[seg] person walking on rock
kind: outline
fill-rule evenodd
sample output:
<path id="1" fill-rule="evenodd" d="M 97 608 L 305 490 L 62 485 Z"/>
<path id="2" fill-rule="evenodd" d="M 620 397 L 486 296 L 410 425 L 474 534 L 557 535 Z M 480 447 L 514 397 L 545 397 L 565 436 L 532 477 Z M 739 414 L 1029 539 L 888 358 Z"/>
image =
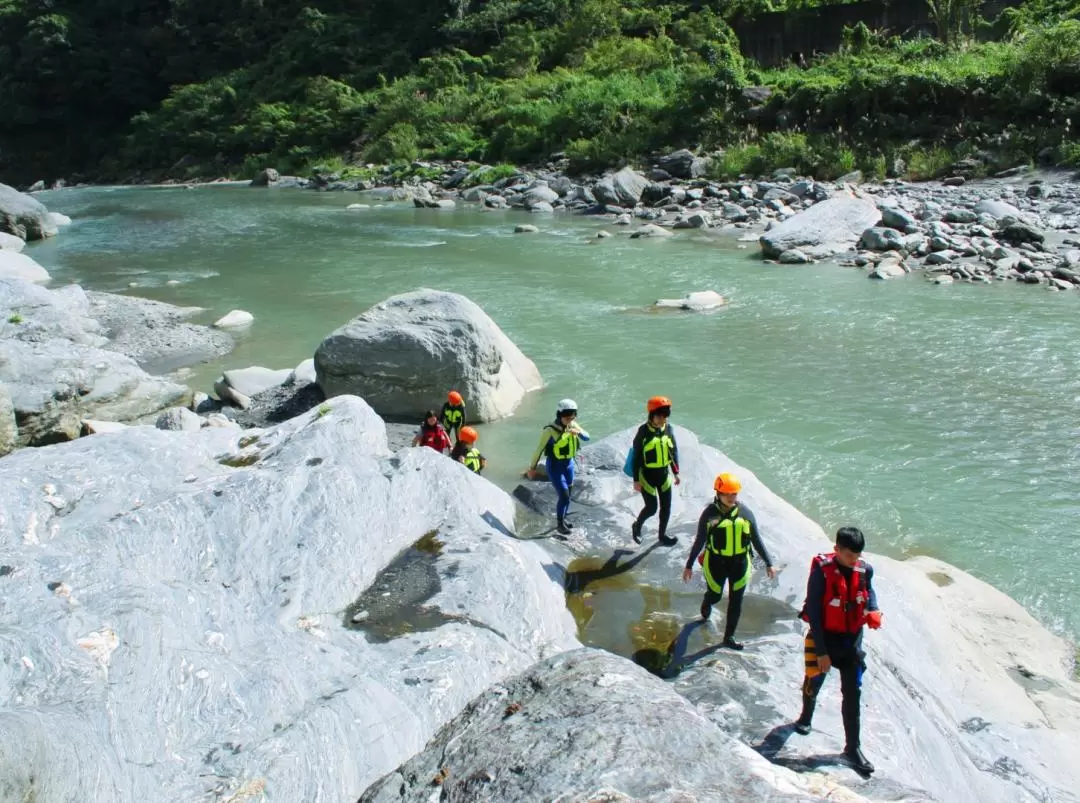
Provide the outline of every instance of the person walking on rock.
<path id="1" fill-rule="evenodd" d="M 734 636 L 740 618 L 744 594 L 751 575 L 751 548 L 765 561 L 769 578 L 776 577 L 776 570 L 761 538 L 755 517 L 748 507 L 739 503 L 737 496 L 742 485 L 732 473 L 722 473 L 714 481 L 715 499 L 702 513 L 699 519 L 696 537 L 682 575 L 684 583 L 691 581 L 693 563 L 699 556 L 707 586 L 700 610 L 702 620 L 709 620 L 713 605 L 722 599 L 725 583 L 730 585 L 725 631 L 722 645 L 733 650 L 742 650 L 744 645 L 735 641 Z"/>
<path id="2" fill-rule="evenodd" d="M 478 436 L 477 432 L 473 427 L 465 426 L 459 432 L 458 438 L 449 457 L 461 463 L 479 476 L 488 462 L 475 446 Z"/>
<path id="3" fill-rule="evenodd" d="M 837 530 L 833 554 L 816 555 L 811 564 L 805 604 L 801 616 L 810 625 L 804 648 L 805 677 L 802 692 L 802 711 L 793 728 L 800 734 L 810 734 L 818 694 L 830 670 L 835 667 L 840 673 L 845 741 L 844 755 L 856 770 L 864 774 L 873 773 L 874 767 L 861 752 L 860 733 L 861 682 L 865 667 L 865 653 L 862 649 L 863 625 L 878 629 L 882 620 L 873 586 L 873 567 L 861 558 L 866 538 L 858 528 L 845 527 Z"/>
<path id="4" fill-rule="evenodd" d="M 545 426 L 542 432 L 539 444 L 525 473 L 529 479 L 536 479 L 536 466 L 541 456 L 545 454 L 547 475 L 558 495 L 557 509 L 557 531 L 564 535 L 571 533 L 572 526 L 566 519 L 570 502 L 570 493 L 574 481 L 575 459 L 582 441 L 589 441 L 589 434 L 576 423 L 578 408 L 574 399 L 564 399 L 558 402 L 554 422 Z"/>
<path id="5" fill-rule="evenodd" d="M 452 445 L 448 435 L 440 423 L 434 411 L 428 410 L 425 415 L 424 421 L 412 442 L 412 446 L 427 446 L 443 454 L 450 450 Z"/>
<path id="6" fill-rule="evenodd" d="M 455 437 L 466 422 L 466 408 L 462 395 L 454 389 L 448 393 L 448 400 L 442 406 L 440 418 L 443 427 L 451 437 Z"/>
<path id="7" fill-rule="evenodd" d="M 634 490 L 642 494 L 644 505 L 632 527 L 632 536 L 635 543 L 642 543 L 642 526 L 659 508 L 658 539 L 661 544 L 667 546 L 676 545 L 678 538 L 665 535 L 671 512 L 671 487 L 680 484 L 678 460 L 678 450 L 673 430 L 667 423 L 671 413 L 672 404 L 669 398 L 662 396 L 654 396 L 647 401 L 647 421 L 639 427 L 633 442 L 633 456 L 632 473 Z"/>

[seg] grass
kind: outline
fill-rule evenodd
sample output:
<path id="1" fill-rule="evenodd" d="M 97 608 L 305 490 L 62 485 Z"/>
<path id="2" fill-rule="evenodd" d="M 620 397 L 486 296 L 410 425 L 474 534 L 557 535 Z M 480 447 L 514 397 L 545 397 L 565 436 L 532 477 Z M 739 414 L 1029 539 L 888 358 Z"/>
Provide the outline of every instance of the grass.
<path id="1" fill-rule="evenodd" d="M 327 415 L 331 412 L 332 408 L 328 403 L 322 403 L 317 410 L 317 418 L 321 419 Z"/>
<path id="2" fill-rule="evenodd" d="M 24 322 L 24 317 L 17 313 L 13 313 L 7 319 L 8 323 L 16 325 L 20 324 Z"/>

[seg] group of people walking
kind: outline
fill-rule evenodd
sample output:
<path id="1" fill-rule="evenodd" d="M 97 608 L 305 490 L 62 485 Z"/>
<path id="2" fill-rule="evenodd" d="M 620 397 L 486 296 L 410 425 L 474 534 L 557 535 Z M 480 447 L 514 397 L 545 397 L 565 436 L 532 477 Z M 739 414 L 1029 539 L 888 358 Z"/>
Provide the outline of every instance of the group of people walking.
<path id="1" fill-rule="evenodd" d="M 831 668 L 840 673 L 845 741 L 844 755 L 854 769 L 866 775 L 875 770 L 861 750 L 860 704 L 865 655 L 862 644 L 864 626 L 879 628 L 882 620 L 872 582 L 874 569 L 861 557 L 866 539 L 858 528 L 846 527 L 837 530 L 833 552 L 816 556 L 811 563 L 805 605 L 799 617 L 810 626 L 804 642 L 804 676 L 801 712 L 792 729 L 804 735 L 811 731 L 818 694 Z M 755 553 L 764 561 L 769 579 L 778 574 L 751 510 L 738 499 L 742 484 L 733 473 L 722 473 L 713 480 L 714 498 L 699 516 L 695 538 L 682 573 L 684 583 L 692 580 L 695 562 L 700 565 L 706 586 L 700 609 L 701 620 L 707 621 L 727 589 L 728 603 L 722 647 L 739 651 L 745 646 L 734 639 Z M 676 546 L 679 538 L 668 535 L 673 486 L 680 484 L 678 446 L 670 421 L 673 402 L 665 396 L 654 396 L 646 402 L 647 420 L 637 429 L 625 468 L 644 504 L 630 528 L 633 542 L 642 544 L 644 524 L 658 514 L 658 543 L 663 546 Z M 578 451 L 591 438 L 578 422 L 578 404 L 568 397 L 557 402 L 554 421 L 543 427 L 540 440 L 524 475 L 535 480 L 540 459 L 545 458 L 546 473 L 557 494 L 556 531 L 565 536 L 574 530 L 568 516 Z M 451 456 L 479 474 L 487 462 L 475 447 L 477 432 L 466 424 L 464 399 L 452 390 L 439 416 L 430 411 L 413 443 L 451 452 Z M 449 432 L 457 434 L 457 443 L 450 447 Z"/>

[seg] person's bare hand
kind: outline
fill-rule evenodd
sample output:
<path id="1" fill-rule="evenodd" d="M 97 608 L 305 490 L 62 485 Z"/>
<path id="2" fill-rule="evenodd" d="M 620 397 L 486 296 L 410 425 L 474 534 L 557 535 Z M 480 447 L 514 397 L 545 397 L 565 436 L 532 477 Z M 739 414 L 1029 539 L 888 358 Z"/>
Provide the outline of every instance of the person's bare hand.
<path id="1" fill-rule="evenodd" d="M 682 579 L 684 583 L 689 583 L 692 578 L 692 568 L 684 568 L 682 575 Z"/>
<path id="2" fill-rule="evenodd" d="M 681 484 L 681 480 L 680 476 L 676 474 L 674 477 L 674 483 L 675 485 L 679 485 Z"/>
<path id="3" fill-rule="evenodd" d="M 770 566 L 766 568 L 768 579 L 773 579 L 777 576 L 778 572 L 775 567 Z"/>
<path id="4" fill-rule="evenodd" d="M 525 477 L 529 479 L 536 479 L 537 475 L 537 470 L 534 468 L 529 468 L 524 474 Z"/>
<path id="5" fill-rule="evenodd" d="M 634 483 L 633 481 L 633 490 L 638 493 L 642 492 L 641 491 L 641 487 L 640 483 L 635 481 Z"/>
<path id="6" fill-rule="evenodd" d="M 831 659 L 828 655 L 819 655 L 817 658 L 818 669 L 823 673 L 827 673 L 831 668 L 832 664 Z"/>

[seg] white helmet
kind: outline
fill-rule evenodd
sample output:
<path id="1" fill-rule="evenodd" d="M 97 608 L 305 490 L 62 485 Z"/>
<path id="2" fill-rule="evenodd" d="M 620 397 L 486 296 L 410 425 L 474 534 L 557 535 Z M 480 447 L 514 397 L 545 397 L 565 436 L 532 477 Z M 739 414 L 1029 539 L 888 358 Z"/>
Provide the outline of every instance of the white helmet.
<path id="1" fill-rule="evenodd" d="M 578 408 L 577 403 L 572 399 L 566 398 L 559 401 L 556 408 L 557 413 L 561 414 L 565 412 L 576 412 Z"/>

